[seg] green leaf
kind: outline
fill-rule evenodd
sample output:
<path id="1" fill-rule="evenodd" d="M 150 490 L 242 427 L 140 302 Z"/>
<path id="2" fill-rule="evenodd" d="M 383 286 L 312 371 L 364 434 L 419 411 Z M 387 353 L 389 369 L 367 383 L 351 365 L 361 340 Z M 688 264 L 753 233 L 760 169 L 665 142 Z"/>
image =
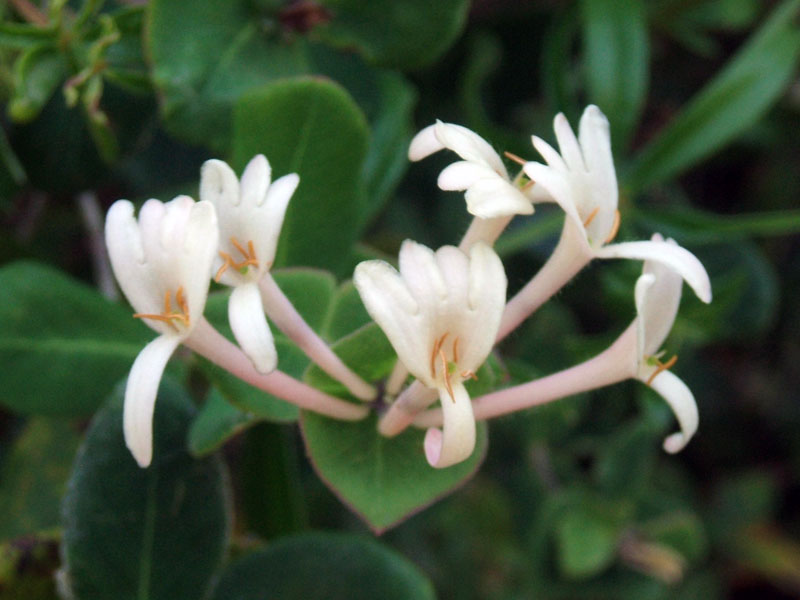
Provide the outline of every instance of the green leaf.
<path id="1" fill-rule="evenodd" d="M 300 184 L 292 199 L 286 214 L 276 261 L 280 264 L 297 264 L 327 268 L 340 273 L 359 234 L 356 227 L 367 204 L 359 182 L 369 135 L 365 117 L 344 89 L 334 83 L 320 79 L 300 78 L 274 83 L 247 93 L 237 102 L 234 113 L 234 162 L 241 167 L 259 152 L 267 155 L 276 174 L 295 172 L 300 175 Z"/>
<path id="2" fill-rule="evenodd" d="M 63 415 L 89 415 L 130 368 L 137 354 L 153 336 L 148 328 L 133 318 L 128 310 L 103 298 L 98 292 L 50 267 L 32 262 L 15 262 L 0 269 L 0 322 L 4 323 L 0 337 L 0 378 L 4 383 L 0 402 L 12 411 L 24 414 Z"/>
<path id="3" fill-rule="evenodd" d="M 357 0 L 322 0 L 320 4 L 330 10 L 331 19 L 313 29 L 313 34 L 330 43 L 344 49 L 357 48 L 371 61 L 384 65 L 404 69 L 418 68 L 433 62 L 451 46 L 465 25 L 469 4 L 469 0 L 441 0 L 433 3 L 426 0 L 408 0 L 404 2 L 396 2 L 392 0 L 372 0 L 368 2 Z"/>
<path id="4" fill-rule="evenodd" d="M 570 578 L 583 578 L 592 576 L 604 570 L 614 561 L 621 528 L 618 516 L 612 513 L 607 514 L 595 503 L 588 499 L 583 503 L 567 508 L 558 521 L 555 529 L 558 563 L 563 574 Z"/>
<path id="5" fill-rule="evenodd" d="M 336 340 L 353 332 L 364 325 L 372 321 L 364 306 L 358 292 L 352 281 L 348 280 L 339 287 L 333 299 L 330 311 L 323 332 L 328 339 Z"/>
<path id="6" fill-rule="evenodd" d="M 358 222 L 365 224 L 378 213 L 389 198 L 408 167 L 407 149 L 413 133 L 411 116 L 417 99 L 415 91 L 405 79 L 395 73 L 381 72 L 377 74 L 378 97 L 381 103 L 375 115 L 368 115 L 371 127 L 371 135 L 369 147 L 364 164 L 363 179 L 369 204 Z"/>
<path id="7" fill-rule="evenodd" d="M 27 50 L 17 60 L 14 66 L 14 95 L 8 103 L 7 111 L 11 119 L 17 122 L 23 123 L 31 121 L 37 117 L 59 85 L 67 77 L 67 63 L 65 55 L 49 43 L 42 43 Z"/>
<path id="8" fill-rule="evenodd" d="M 729 63 L 641 153 L 625 180 L 626 187 L 633 193 L 674 177 L 722 147 L 755 123 L 783 92 L 795 71 L 800 50 L 800 33 L 795 24 L 800 0 L 787 0 L 777 9 Z"/>
<path id="9" fill-rule="evenodd" d="M 577 36 L 579 21 L 569 6 L 554 17 L 544 36 L 541 63 L 541 86 L 545 97 L 552 112 L 563 112 L 573 123 L 575 116 L 579 115 L 575 79 L 571 62 L 571 50 L 573 42 Z"/>
<path id="10" fill-rule="evenodd" d="M 80 440 L 79 434 L 68 422 L 35 417 L 27 423 L 4 460 L 0 477 L 0 539 L 7 539 L 56 527 L 59 523 L 59 510 L 60 500 L 65 490 L 72 462 Z"/>
<path id="11" fill-rule="evenodd" d="M 188 446 L 193 456 L 202 457 L 215 451 L 231 438 L 258 422 L 257 418 L 252 414 L 240 410 L 226 400 L 224 396 L 216 389 L 212 388 L 209 392 L 205 402 L 192 423 L 188 435 Z"/>
<path id="12" fill-rule="evenodd" d="M 643 0 L 630 0 L 624 3 L 613 0 L 582 0 L 582 15 L 584 42 L 584 65 L 589 101 L 599 106 L 610 120 L 613 145 L 619 148 L 624 147 L 639 119 L 647 93 L 649 52 L 646 13 Z"/>
<path id="13" fill-rule="evenodd" d="M 677 551 L 688 561 L 695 562 L 700 560 L 708 553 L 708 542 L 702 521 L 698 516 L 690 512 L 676 511 L 659 516 L 637 526 L 637 530 L 648 540 L 652 540 L 661 545 L 667 546 Z"/>
<path id="14" fill-rule="evenodd" d="M 65 578 L 75 598 L 114 598 L 118 600 L 195 600 L 203 596 L 223 556 L 230 525 L 226 480 L 222 463 L 213 457 L 196 460 L 188 454 L 185 445 L 188 426 L 194 410 L 188 397 L 178 387 L 163 381 L 154 412 L 154 462 L 146 469 L 139 468 L 125 446 L 122 430 L 122 385 L 117 388 L 110 401 L 94 418 L 77 458 L 63 505 Z"/>
<path id="15" fill-rule="evenodd" d="M 681 206 L 676 208 L 640 210 L 635 213 L 637 222 L 647 231 L 658 231 L 666 237 L 673 237 L 680 240 L 682 244 L 693 245 L 720 243 L 729 243 L 753 237 L 790 235 L 800 233 L 800 209 L 791 209 L 739 214 L 716 214 L 688 206 Z"/>
<path id="16" fill-rule="evenodd" d="M 279 540 L 266 549 L 252 554 L 232 564 L 220 578 L 213 600 L 259 600 L 266 597 L 274 598 L 313 600 L 435 600 L 433 586 L 416 566 L 399 554 L 378 542 L 354 535 L 333 533 L 311 533 Z"/>
<path id="17" fill-rule="evenodd" d="M 188 4 L 182 0 L 154 0 L 149 3 L 148 22 L 145 28 L 146 43 L 153 66 L 153 81 L 163 96 L 162 110 L 167 128 L 187 141 L 206 145 L 218 152 L 225 152 L 230 143 L 232 104 L 246 91 L 265 83 L 307 71 L 305 48 L 302 42 L 289 45 L 280 43 L 280 32 L 265 32 L 258 18 L 252 14 L 246 0 L 219 2 L 215 0 L 196 0 Z"/>
<path id="18" fill-rule="evenodd" d="M 319 333 L 328 314 L 336 289 L 336 281 L 333 275 L 326 271 L 308 268 L 279 269 L 271 273 L 275 281 L 292 304 L 312 329 Z"/>
<path id="19" fill-rule="evenodd" d="M 480 423 L 475 451 L 466 461 L 445 469 L 434 469 L 426 461 L 423 448 L 424 431 L 412 427 L 394 438 L 382 437 L 377 430 L 377 419 L 373 416 L 355 423 L 332 420 L 306 411 L 301 411 L 301 428 L 309 457 L 318 475 L 337 495 L 378 534 L 439 499 L 472 477 L 481 463 L 487 448 L 486 426 Z M 380 328 L 373 323 L 340 340 L 332 346 L 341 359 L 367 381 L 376 381 L 388 375 L 397 360 L 394 351 Z M 347 396 L 346 388 L 313 365 L 305 375 L 305 380 L 314 387 L 335 395 Z"/>

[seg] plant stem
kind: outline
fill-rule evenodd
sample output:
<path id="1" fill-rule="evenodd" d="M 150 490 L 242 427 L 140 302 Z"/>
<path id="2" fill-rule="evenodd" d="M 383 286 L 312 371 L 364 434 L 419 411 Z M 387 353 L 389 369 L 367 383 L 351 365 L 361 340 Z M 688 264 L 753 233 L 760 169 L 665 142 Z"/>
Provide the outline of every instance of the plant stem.
<path id="1" fill-rule="evenodd" d="M 348 367 L 341 360 L 305 321 L 282 291 L 268 271 L 259 281 L 259 286 L 265 311 L 278 328 L 285 334 L 316 364 L 326 373 L 343 384 L 355 397 L 365 401 L 373 401 L 377 393 L 374 387 L 368 384 Z"/>
<path id="2" fill-rule="evenodd" d="M 488 394 L 473 400 L 473 409 L 476 420 L 485 420 L 547 403 L 551 401 L 616 383 L 637 376 L 637 335 L 635 320 L 617 339 L 613 344 L 600 354 L 582 363 L 554 374 L 523 384 Z M 442 409 L 437 408 L 419 415 L 414 421 L 414 425 L 421 428 L 442 426 Z"/>
<path id="3" fill-rule="evenodd" d="M 195 327 L 190 336 L 183 342 L 186 346 L 248 383 L 273 395 L 304 409 L 313 411 L 340 420 L 360 420 L 368 415 L 368 408 L 331 396 L 301 382 L 278 370 L 266 375 L 262 374 L 255 370 L 249 358 L 235 345 L 217 331 L 203 318 Z"/>

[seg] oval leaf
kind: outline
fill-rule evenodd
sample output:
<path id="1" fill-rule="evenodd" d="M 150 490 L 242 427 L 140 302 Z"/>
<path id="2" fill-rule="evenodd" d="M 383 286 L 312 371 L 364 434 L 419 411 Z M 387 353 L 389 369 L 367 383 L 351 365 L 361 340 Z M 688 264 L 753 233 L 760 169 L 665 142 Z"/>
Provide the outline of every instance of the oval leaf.
<path id="1" fill-rule="evenodd" d="M 326 268 L 341 272 L 349 257 L 359 231 L 352 225 L 359 221 L 366 204 L 359 182 L 366 153 L 369 133 L 364 115 L 345 90 L 333 82 L 319 79 L 300 78 L 267 85 L 247 93 L 237 102 L 234 112 L 234 162 L 241 167 L 259 152 L 268 156 L 275 174 L 299 173 L 301 182 L 288 207 L 281 235 L 276 262 Z"/>
<path id="2" fill-rule="evenodd" d="M 194 600 L 203 597 L 226 546 L 230 526 L 226 478 L 221 462 L 212 457 L 194 460 L 186 450 L 186 433 L 194 410 L 191 401 L 179 388 L 164 381 L 160 389 L 154 417 L 154 462 L 146 469 L 139 468 L 125 446 L 122 431 L 122 398 L 125 386 L 119 385 L 108 404 L 94 418 L 77 458 L 63 505 L 65 581 L 77 599 L 114 598 L 118 600 Z"/>
<path id="3" fill-rule="evenodd" d="M 3 325 L 0 335 L 0 379 L 5 383 L 0 402 L 13 411 L 24 414 L 63 415 L 86 415 L 95 409 L 130 368 L 136 356 L 152 336 L 148 328 L 131 317 L 130 311 L 103 298 L 98 292 L 50 267 L 30 262 L 16 262 L 0 269 L 0 321 Z"/>
<path id="4" fill-rule="evenodd" d="M 427 463 L 423 449 L 424 431 L 412 427 L 394 438 L 387 438 L 379 434 L 375 415 L 355 423 L 332 420 L 307 411 L 301 411 L 301 429 L 309 457 L 316 472 L 340 499 L 366 522 L 377 533 L 384 531 L 444 496 L 471 478 L 477 470 L 484 457 L 488 443 L 487 427 L 479 422 L 477 446 L 469 459 L 446 469 L 434 469 Z M 368 381 L 376 381 L 388 375 L 396 360 L 394 351 L 380 328 L 373 322 L 332 345 L 335 352 L 360 375 Z M 331 394 L 346 395 L 346 389 L 313 365 L 304 378 L 310 384 Z"/>
<path id="5" fill-rule="evenodd" d="M 324 533 L 313 533 L 283 539 L 272 544 L 268 549 L 253 553 L 235 563 L 222 575 L 213 598 L 217 600 L 260 600 L 264 598 L 275 598 L 313 600 L 435 600 L 433 586 L 416 566 L 397 553 L 371 540 L 351 535 Z"/>

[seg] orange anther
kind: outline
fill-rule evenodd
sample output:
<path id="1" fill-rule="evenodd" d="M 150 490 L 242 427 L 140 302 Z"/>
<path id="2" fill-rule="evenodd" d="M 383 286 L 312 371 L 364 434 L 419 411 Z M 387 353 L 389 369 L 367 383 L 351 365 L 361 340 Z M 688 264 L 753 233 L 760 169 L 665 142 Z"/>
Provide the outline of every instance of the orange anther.
<path id="1" fill-rule="evenodd" d="M 469 378 L 473 380 L 477 381 L 478 379 L 477 375 L 472 371 L 465 371 L 460 373 L 461 378 Z"/>
<path id="2" fill-rule="evenodd" d="M 441 359 L 445 384 L 447 390 L 452 400 L 455 404 L 455 399 L 450 378 L 450 373 L 449 373 L 447 360 L 443 350 L 439 349 L 439 355 Z"/>
<path id="3" fill-rule="evenodd" d="M 454 340 L 453 345 L 453 361 L 457 364 L 459 360 L 458 355 L 458 345 L 459 339 L 457 336 Z"/>
<path id="4" fill-rule="evenodd" d="M 177 330 L 177 328 L 174 323 L 175 320 L 182 322 L 188 328 L 190 323 L 188 303 L 185 298 L 182 286 L 176 290 L 176 303 L 181 312 L 172 312 L 171 292 L 166 290 L 164 301 L 164 311 L 160 314 L 134 313 L 133 318 L 143 318 L 165 322 Z"/>
<path id="5" fill-rule="evenodd" d="M 611 242 L 616 236 L 618 232 L 620 224 L 621 218 L 621 214 L 619 210 L 616 210 L 613 225 L 612 223 L 612 228 L 607 238 L 605 239 L 604 244 Z"/>
<path id="6" fill-rule="evenodd" d="M 534 186 L 536 182 L 532 180 L 531 180 L 519 189 L 523 192 L 525 192 L 529 190 Z"/>
<path id="7" fill-rule="evenodd" d="M 527 161 L 517 155 L 512 153 L 508 151 L 505 151 L 504 154 L 507 158 L 521 165 L 525 165 Z"/>
<path id="8" fill-rule="evenodd" d="M 597 206 L 588 216 L 583 223 L 584 227 L 588 227 L 594 219 L 600 210 Z"/>
<path id="9" fill-rule="evenodd" d="M 653 373 L 648 379 L 646 384 L 650 386 L 654 379 L 662 372 L 669 369 L 676 363 L 678 359 L 678 355 L 674 355 L 670 360 L 665 363 L 659 363 L 657 369 Z"/>

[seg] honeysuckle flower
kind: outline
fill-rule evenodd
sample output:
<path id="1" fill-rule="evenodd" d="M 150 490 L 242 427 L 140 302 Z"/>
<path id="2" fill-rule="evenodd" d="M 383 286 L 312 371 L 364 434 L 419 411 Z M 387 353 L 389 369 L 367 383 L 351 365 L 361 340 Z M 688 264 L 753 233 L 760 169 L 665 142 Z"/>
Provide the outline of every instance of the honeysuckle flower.
<path id="1" fill-rule="evenodd" d="M 473 415 L 479 420 L 500 416 L 633 378 L 648 384 L 663 397 L 676 416 L 682 430 L 667 437 L 663 446 L 670 454 L 681 450 L 695 433 L 698 422 L 698 412 L 692 393 L 682 381 L 668 370 L 676 362 L 676 357 L 663 361 L 659 349 L 672 327 L 679 306 L 683 277 L 663 263 L 656 261 L 645 261 L 642 274 L 638 280 L 635 289 L 637 316 L 628 328 L 606 350 L 586 361 L 562 371 L 519 385 L 489 393 L 473 400 Z M 419 427 L 435 427 L 443 422 L 442 410 L 437 408 L 415 415 L 414 424 Z M 664 241 L 657 233 L 653 240 L 672 245 L 676 243 L 672 240 Z"/>
<path id="2" fill-rule="evenodd" d="M 496 218 L 518 214 L 525 215 L 534 213 L 533 203 L 546 198 L 541 189 L 530 182 L 523 184 L 517 179 L 511 179 L 501 158 L 488 142 L 474 132 L 462 126 L 438 121 L 433 125 L 424 128 L 412 140 L 408 154 L 410 160 L 417 161 L 443 149 L 450 149 L 463 159 L 450 165 L 439 174 L 438 184 L 441 189 L 449 191 L 466 191 L 465 197 L 468 211 L 475 216 L 485 219 Z"/>
<path id="3" fill-rule="evenodd" d="M 609 122 L 597 106 L 591 105 L 585 109 L 580 121 L 577 139 L 564 114 L 558 114 L 554 120 L 554 128 L 561 154 L 540 138 L 533 136 L 533 143 L 548 165 L 530 161 L 523 166 L 526 174 L 549 193 L 565 212 L 568 220 L 564 227 L 572 226 L 572 231 L 565 231 L 564 237 L 573 245 L 572 254 L 580 256 L 585 263 L 594 258 L 621 258 L 658 261 L 667 265 L 682 276 L 702 301 L 708 303 L 711 299 L 711 288 L 702 266 L 692 254 L 676 244 L 666 244 L 663 240 L 639 241 L 610 244 L 616 235 L 620 222 L 620 213 L 618 209 L 618 188 L 611 147 Z"/>
<path id="4" fill-rule="evenodd" d="M 217 210 L 220 232 L 220 248 L 216 263 L 216 280 L 233 287 L 228 306 L 229 320 L 235 339 L 260 373 L 268 373 L 277 367 L 277 355 L 272 334 L 266 319 L 258 282 L 273 264 L 278 240 L 288 203 L 299 182 L 297 174 L 286 175 L 271 183 L 271 168 L 265 156 L 257 155 L 247 165 L 239 181 L 231 168 L 221 160 L 210 160 L 203 164 L 201 173 L 200 198 L 213 204 Z"/>
<path id="5" fill-rule="evenodd" d="M 135 317 L 140 318 L 160 334 L 141 351 L 134 362 L 127 381 L 124 403 L 123 426 L 126 444 L 140 466 L 149 466 L 152 456 L 152 419 L 158 386 L 166 363 L 178 345 L 189 337 L 202 315 L 206 300 L 214 255 L 217 249 L 218 235 L 216 214 L 213 205 L 207 202 L 196 203 L 188 196 L 180 196 L 165 204 L 157 200 L 148 200 L 141 208 L 137 222 L 132 204 L 124 199 L 114 202 L 106 217 L 105 238 L 113 271 L 124 294 L 136 312 Z"/>
<path id="6" fill-rule="evenodd" d="M 506 279 L 501 260 L 490 247 L 482 243 L 473 244 L 468 255 L 453 246 L 445 246 L 435 251 L 407 239 L 403 244 L 399 254 L 399 273 L 385 262 L 374 260 L 360 263 L 355 270 L 354 282 L 369 313 L 386 334 L 400 360 L 419 381 L 437 391 L 444 416 L 443 429 L 431 428 L 426 433 L 424 446 L 427 459 L 432 466 L 442 468 L 462 461 L 472 454 L 475 443 L 475 425 L 470 398 L 462 382 L 472 376 L 491 352 L 505 301 Z"/>
<path id="7" fill-rule="evenodd" d="M 685 383 L 668 370 L 677 360 L 677 356 L 663 363 L 659 350 L 671 329 L 680 303 L 682 284 L 681 276 L 664 264 L 654 261 L 645 261 L 642 274 L 637 281 L 635 288 L 637 347 L 637 359 L 636 378 L 648 384 L 662 396 L 672 409 L 682 430 L 667 437 L 663 445 L 666 451 L 672 453 L 680 451 L 695 433 L 698 425 L 698 412 L 694 397 Z M 670 239 L 666 243 L 675 243 Z"/>

